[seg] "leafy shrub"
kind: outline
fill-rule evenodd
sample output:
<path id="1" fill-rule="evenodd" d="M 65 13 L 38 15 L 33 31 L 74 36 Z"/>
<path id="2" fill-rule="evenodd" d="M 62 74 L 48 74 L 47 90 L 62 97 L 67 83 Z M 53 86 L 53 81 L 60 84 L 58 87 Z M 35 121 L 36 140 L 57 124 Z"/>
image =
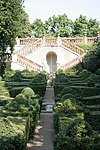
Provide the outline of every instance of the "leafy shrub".
<path id="1" fill-rule="evenodd" d="M 64 87 L 61 91 L 60 93 L 61 97 L 66 94 L 70 94 L 69 93 L 76 95 L 78 93 L 74 92 L 76 91 L 74 90 L 70 87 Z"/>
<path id="2" fill-rule="evenodd" d="M 22 77 L 23 79 L 23 74 L 22 76 L 21 71 L 17 70 L 13 76 L 12 75 L 10 79 L 13 81 L 21 81 Z"/>
<path id="3" fill-rule="evenodd" d="M 90 71 L 93 72 L 95 72 L 99 67 L 100 69 L 100 62 L 99 64 L 100 56 L 100 42 L 99 42 L 95 44 L 91 47 L 90 51 L 85 55 L 85 56 L 83 60 L 83 64 L 84 68 L 85 68 Z"/>
<path id="4" fill-rule="evenodd" d="M 85 78 L 90 76 L 91 74 L 91 72 L 87 71 L 89 70 L 83 69 L 79 74 L 81 77 L 85 79 Z"/>
<path id="5" fill-rule="evenodd" d="M 97 83 L 100 82 L 100 76 L 99 76 L 95 74 L 91 74 L 86 80 L 87 81 L 89 86 L 93 86 Z"/>
<path id="6" fill-rule="evenodd" d="M 0 81 L 2 81 L 2 77 L 0 75 Z"/>
<path id="7" fill-rule="evenodd" d="M 76 96 L 74 94 L 70 93 L 63 95 L 61 99 L 61 101 L 64 101 L 66 99 L 71 99 L 69 98 L 73 99 L 76 99 Z"/>
<path id="8" fill-rule="evenodd" d="M 34 97 L 35 93 L 30 87 L 27 87 L 23 89 L 21 93 L 25 95 L 25 97 L 29 99 L 30 97 L 31 99 L 33 95 Z"/>
<path id="9" fill-rule="evenodd" d="M 23 132 L 19 129 L 18 130 L 17 126 L 14 126 L 14 124 L 6 118 L 0 118 L 0 150 L 6 150 L 10 149 L 11 150 L 15 150 L 19 149 L 20 150 L 24 150 L 26 146 L 26 137 L 25 137 Z"/>
<path id="10" fill-rule="evenodd" d="M 93 132 L 90 126 L 87 122 L 82 119 L 77 119 L 68 123 L 70 124 L 66 126 L 66 131 L 64 128 L 64 132 L 62 131 L 61 131 L 57 134 L 56 135 L 54 141 L 54 150 L 71 150 L 76 149 L 74 150 L 80 149 L 84 150 L 85 147 L 85 150 L 91 150 L 91 147 L 92 149 L 94 143 Z M 63 131 L 63 128 L 62 129 Z"/>
<path id="11" fill-rule="evenodd" d="M 98 68 L 95 73 L 98 75 L 100 75 L 100 68 Z"/>
<path id="12" fill-rule="evenodd" d="M 82 108 L 80 105 L 78 105 L 75 99 L 70 98 L 68 99 L 67 99 L 62 102 L 56 103 L 58 104 L 54 107 L 54 111 L 60 115 L 61 114 L 66 114 L 66 116 L 70 116 L 72 113 L 72 115 L 77 113 L 78 112 L 82 112 L 83 109 Z"/>

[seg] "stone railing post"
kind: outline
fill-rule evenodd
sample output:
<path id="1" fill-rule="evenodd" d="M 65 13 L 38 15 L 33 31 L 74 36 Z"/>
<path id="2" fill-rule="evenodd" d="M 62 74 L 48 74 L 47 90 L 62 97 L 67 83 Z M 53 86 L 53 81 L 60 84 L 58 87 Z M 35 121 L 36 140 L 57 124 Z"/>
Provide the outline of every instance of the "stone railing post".
<path id="1" fill-rule="evenodd" d="M 98 34 L 97 39 L 99 43 L 100 41 L 100 32 L 98 32 Z"/>
<path id="2" fill-rule="evenodd" d="M 83 43 L 83 44 L 87 44 L 87 32 L 84 32 Z"/>
<path id="3" fill-rule="evenodd" d="M 60 46 L 61 42 L 60 34 L 58 34 L 57 41 L 57 46 Z"/>
<path id="4" fill-rule="evenodd" d="M 46 46 L 46 40 L 45 33 L 43 33 L 42 44 L 44 46 Z"/>
<path id="5" fill-rule="evenodd" d="M 17 36 L 16 39 L 16 45 L 20 45 L 20 40 Z"/>

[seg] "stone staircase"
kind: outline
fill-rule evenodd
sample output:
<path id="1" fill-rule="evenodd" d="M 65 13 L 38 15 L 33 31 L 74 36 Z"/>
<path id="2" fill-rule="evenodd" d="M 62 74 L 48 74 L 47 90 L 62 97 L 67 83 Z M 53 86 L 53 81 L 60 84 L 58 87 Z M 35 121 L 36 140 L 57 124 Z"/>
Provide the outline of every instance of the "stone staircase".
<path id="1" fill-rule="evenodd" d="M 18 57 L 16 59 L 16 63 L 22 66 L 23 66 L 24 69 L 27 69 L 39 72 L 43 70 L 43 66 L 41 63 L 41 65 L 36 62 L 33 61 L 35 60 L 31 60 L 27 58 L 28 55 L 44 47 L 46 48 L 51 47 L 51 52 L 52 50 L 52 48 L 57 48 L 57 47 L 61 48 L 60 47 L 64 49 L 65 51 L 69 51 L 69 52 L 74 54 L 78 57 L 76 58 L 72 58 L 74 59 L 68 62 L 63 65 L 60 66 L 59 69 L 65 70 L 69 69 L 78 64 L 81 62 L 82 62 L 82 60 L 85 54 L 83 50 L 77 46 L 76 46 L 75 42 L 75 38 L 74 40 L 70 39 L 71 40 L 67 39 L 62 38 L 62 39 L 58 37 L 59 38 L 44 39 L 46 38 L 40 39 L 34 39 L 33 41 L 31 40 L 27 41 L 25 38 L 25 41 L 20 39 L 20 44 L 24 45 L 23 46 L 23 47 L 16 51 L 14 51 L 13 56 L 14 56 Z M 80 42 L 78 43 L 82 42 L 82 39 L 77 39 L 76 43 Z"/>
<path id="2" fill-rule="evenodd" d="M 43 67 L 36 63 L 26 58 L 26 56 L 30 54 L 34 51 L 42 47 L 42 40 L 41 39 L 37 39 L 37 40 L 29 42 L 19 42 L 24 45 L 26 45 L 19 50 L 14 52 L 13 55 L 16 55 L 17 57 L 16 63 L 23 66 L 25 69 L 33 70 L 34 71 L 39 72 L 43 70 Z"/>

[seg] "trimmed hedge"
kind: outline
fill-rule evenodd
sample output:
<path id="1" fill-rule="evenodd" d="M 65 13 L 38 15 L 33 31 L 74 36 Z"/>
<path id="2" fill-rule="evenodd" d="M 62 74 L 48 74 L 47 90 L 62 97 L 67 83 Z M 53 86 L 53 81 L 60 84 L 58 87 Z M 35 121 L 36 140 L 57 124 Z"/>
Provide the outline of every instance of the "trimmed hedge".
<path id="1" fill-rule="evenodd" d="M 26 146 L 27 140 L 25 134 L 25 129 L 27 126 L 27 118 L 22 118 L 22 121 L 23 119 L 25 123 L 23 124 L 24 123 L 20 120 L 21 121 L 20 124 L 21 126 L 16 125 L 9 120 L 10 119 L 5 118 L 1 117 L 3 118 L 0 118 L 0 150 L 9 150 L 7 149 L 14 150 L 24 150 Z"/>
<path id="2" fill-rule="evenodd" d="M 82 103 L 86 105 L 99 105 L 100 103 L 100 95 L 97 95 L 93 96 L 85 97 L 81 98 Z"/>

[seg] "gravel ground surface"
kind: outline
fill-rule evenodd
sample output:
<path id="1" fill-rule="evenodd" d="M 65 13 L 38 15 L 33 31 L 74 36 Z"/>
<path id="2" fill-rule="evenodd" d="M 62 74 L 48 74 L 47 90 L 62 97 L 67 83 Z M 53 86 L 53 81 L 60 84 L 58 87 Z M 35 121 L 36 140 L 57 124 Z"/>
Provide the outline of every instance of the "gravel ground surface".
<path id="1" fill-rule="evenodd" d="M 29 141 L 29 144 L 28 142 L 26 150 L 53 150 L 53 139 L 54 135 L 53 120 L 53 116 L 52 112 L 45 111 L 44 113 L 42 112 L 41 111 L 40 118 L 40 123 L 38 127 L 37 125 L 35 132 L 34 139 Z M 49 86 L 49 87 L 46 88 L 46 90 L 44 98 L 44 104 L 47 103 L 45 104 L 50 103 L 48 104 L 53 103 L 54 103 L 54 92 L 53 88 Z"/>

